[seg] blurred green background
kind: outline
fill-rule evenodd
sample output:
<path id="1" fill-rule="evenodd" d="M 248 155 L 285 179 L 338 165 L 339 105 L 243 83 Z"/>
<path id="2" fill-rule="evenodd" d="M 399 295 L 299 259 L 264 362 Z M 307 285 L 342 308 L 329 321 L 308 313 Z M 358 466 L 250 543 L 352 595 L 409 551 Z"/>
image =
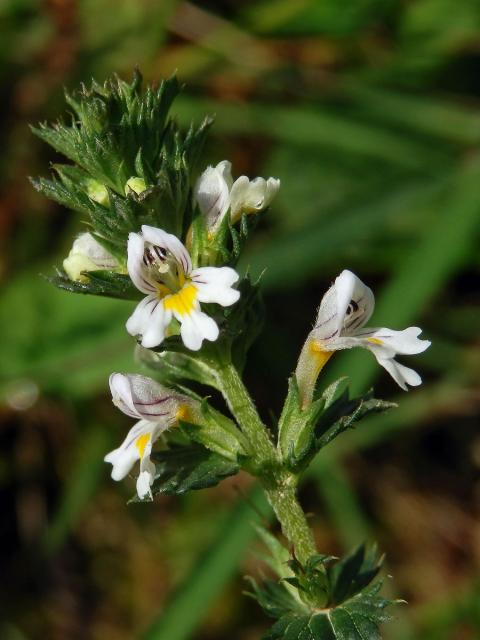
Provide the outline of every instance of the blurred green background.
<path id="1" fill-rule="evenodd" d="M 289 375 L 322 295 L 341 268 L 351 268 L 378 293 L 374 324 L 399 329 L 417 323 L 434 345 L 425 354 L 409 360 L 425 379 L 422 387 L 404 395 L 368 353 L 338 353 L 328 365 L 322 385 L 339 375 L 349 375 L 356 392 L 375 384 L 377 396 L 399 401 L 399 409 L 367 420 L 322 452 L 300 492 L 322 552 L 338 554 L 365 540 L 376 540 L 387 555 L 388 591 L 410 603 L 396 609 L 397 619 L 383 630 L 388 640 L 468 640 L 480 638 L 480 435 L 478 429 L 480 346 L 478 338 L 480 178 L 480 5 L 478 0 L 289 0 L 185 2 L 170 0 L 6 0 L 0 3 L 0 64 L 2 153 L 0 157 L 1 296 L 0 319 L 0 462 L 1 530 L 0 637 L 6 640 L 184 640 L 256 640 L 270 624 L 257 606 L 240 592 L 246 588 L 242 575 L 259 573 L 253 524 L 270 518 L 264 499 L 242 474 L 214 489 L 176 498 L 159 498 L 154 505 L 125 505 L 133 489 L 132 480 L 113 484 L 102 456 L 121 439 L 130 422 L 111 406 L 106 379 L 111 370 L 132 371 L 132 340 L 123 328 L 131 303 L 75 296 L 55 289 L 40 278 L 65 257 L 82 221 L 35 193 L 26 176 L 46 174 L 54 153 L 30 134 L 28 123 L 55 119 L 64 112 L 63 92 L 94 76 L 99 82 L 115 71 L 128 78 L 137 64 L 149 82 L 177 72 L 187 86 L 174 109 L 182 123 L 217 114 L 204 165 L 231 158 L 235 173 L 279 177 L 283 187 L 270 213 L 262 221 L 241 267 L 263 274 L 267 319 L 263 333 L 252 351 L 246 375 L 263 417 L 270 421 L 279 413 Z"/>

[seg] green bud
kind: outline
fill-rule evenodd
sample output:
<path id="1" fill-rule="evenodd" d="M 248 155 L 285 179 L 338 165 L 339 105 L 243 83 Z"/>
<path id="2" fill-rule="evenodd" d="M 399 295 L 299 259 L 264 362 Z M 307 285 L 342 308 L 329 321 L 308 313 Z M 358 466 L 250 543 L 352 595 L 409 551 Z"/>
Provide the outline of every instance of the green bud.
<path id="1" fill-rule="evenodd" d="M 127 196 L 129 192 L 132 191 L 139 195 L 147 189 L 146 183 L 142 178 L 133 176 L 126 182 L 125 187 L 125 193 Z"/>
<path id="2" fill-rule="evenodd" d="M 86 183 L 86 187 L 88 196 L 97 203 L 107 207 L 109 204 L 109 197 L 108 192 L 106 188 L 103 184 L 98 181 L 93 179 L 89 179 Z"/>

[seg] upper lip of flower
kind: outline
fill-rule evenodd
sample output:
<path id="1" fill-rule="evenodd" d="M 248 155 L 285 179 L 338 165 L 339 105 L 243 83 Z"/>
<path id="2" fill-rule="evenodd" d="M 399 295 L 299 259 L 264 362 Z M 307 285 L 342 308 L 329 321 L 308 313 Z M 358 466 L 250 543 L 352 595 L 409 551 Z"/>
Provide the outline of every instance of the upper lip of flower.
<path id="1" fill-rule="evenodd" d="M 113 403 L 123 412 L 130 417 L 158 422 L 160 418 L 172 415 L 172 406 L 178 404 L 178 395 L 162 386 L 151 379 L 142 375 L 113 373 L 109 380 Z"/>
<path id="2" fill-rule="evenodd" d="M 230 267 L 205 267 L 193 269 L 190 255 L 178 238 L 160 229 L 144 225 L 141 234 L 131 233 L 129 237 L 127 266 L 131 278 L 136 287 L 148 296 L 139 304 L 127 323 L 127 330 L 133 335 L 142 335 L 142 346 L 150 348 L 159 345 L 165 337 L 165 330 L 173 316 L 180 322 L 182 339 L 186 346 L 193 350 L 198 350 L 201 346 L 203 339 L 216 340 L 220 331 L 214 320 L 201 311 L 200 302 L 213 303 L 229 306 L 237 301 L 241 293 L 231 288 L 238 279 L 238 274 Z"/>

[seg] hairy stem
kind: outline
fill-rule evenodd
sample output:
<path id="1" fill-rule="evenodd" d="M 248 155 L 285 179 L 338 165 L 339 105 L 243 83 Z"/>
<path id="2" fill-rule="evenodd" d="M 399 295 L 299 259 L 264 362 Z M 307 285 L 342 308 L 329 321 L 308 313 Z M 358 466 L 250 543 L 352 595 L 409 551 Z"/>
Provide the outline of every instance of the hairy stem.
<path id="1" fill-rule="evenodd" d="M 218 371 L 217 383 L 227 403 L 232 414 L 236 419 L 240 427 L 250 442 L 253 457 L 257 461 L 271 465 L 276 459 L 276 450 L 264 424 L 261 420 L 250 396 L 242 381 L 240 375 L 232 363 L 223 365 Z"/>
<path id="2" fill-rule="evenodd" d="M 230 363 L 222 366 L 218 371 L 218 378 L 217 383 L 230 409 L 250 443 L 255 464 L 259 471 L 258 476 L 270 503 L 282 528 L 282 532 L 294 548 L 297 559 L 303 563 L 311 556 L 317 553 L 312 533 L 309 527 L 304 513 L 297 499 L 295 477 L 287 473 L 282 466 L 273 443 L 266 429 L 259 416 L 250 396 L 234 366 Z"/>
<path id="3" fill-rule="evenodd" d="M 317 552 L 312 532 L 308 524 L 304 513 L 297 499 L 295 486 L 287 483 L 276 484 L 272 487 L 264 486 L 267 497 L 281 525 L 283 534 L 293 546 L 296 558 L 303 564 L 307 561 L 306 560 Z"/>

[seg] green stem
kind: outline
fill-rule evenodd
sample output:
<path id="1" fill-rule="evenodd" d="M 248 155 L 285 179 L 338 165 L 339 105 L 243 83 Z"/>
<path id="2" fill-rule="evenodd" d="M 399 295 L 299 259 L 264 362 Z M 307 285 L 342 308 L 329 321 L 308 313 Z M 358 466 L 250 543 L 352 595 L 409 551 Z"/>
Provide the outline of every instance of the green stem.
<path id="1" fill-rule="evenodd" d="M 293 546 L 296 558 L 304 565 L 308 558 L 317 553 L 317 551 L 312 532 L 308 524 L 304 513 L 297 499 L 296 490 L 295 486 L 287 482 L 280 484 L 276 483 L 273 487 L 269 487 L 262 483 L 269 501 L 282 528 L 283 534 Z"/>
<path id="2" fill-rule="evenodd" d="M 261 420 L 250 396 L 233 364 L 227 363 L 217 370 L 217 383 L 231 411 L 250 443 L 253 457 L 257 462 L 266 463 L 270 466 L 276 462 L 276 450 L 265 426 Z"/>
<path id="3" fill-rule="evenodd" d="M 317 553 L 312 533 L 309 527 L 304 513 L 297 499 L 296 490 L 296 478 L 285 470 L 277 456 L 277 452 L 265 426 L 261 420 L 250 396 L 234 366 L 230 362 L 218 369 L 217 383 L 230 409 L 250 443 L 255 466 L 258 470 L 258 476 L 270 503 L 282 528 L 282 532 L 294 548 L 297 559 L 303 563 L 311 556 Z"/>

